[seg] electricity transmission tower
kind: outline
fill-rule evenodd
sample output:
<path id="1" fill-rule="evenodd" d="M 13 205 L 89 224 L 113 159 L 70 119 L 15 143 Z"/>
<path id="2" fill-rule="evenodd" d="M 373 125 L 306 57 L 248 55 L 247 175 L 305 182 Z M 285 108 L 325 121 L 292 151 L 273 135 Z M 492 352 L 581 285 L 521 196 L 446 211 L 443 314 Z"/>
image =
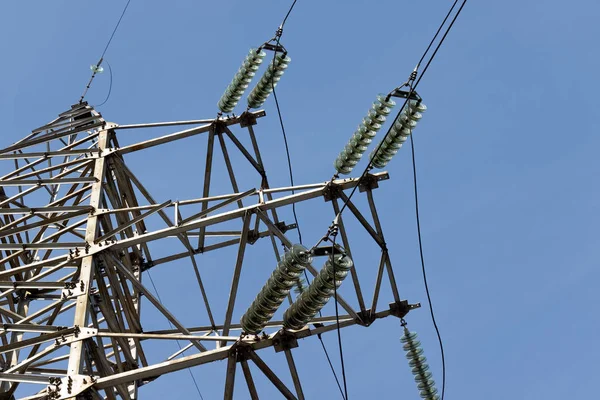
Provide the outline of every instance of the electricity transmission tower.
<path id="1" fill-rule="evenodd" d="M 289 187 L 270 188 L 255 131 L 265 111 L 245 112 L 238 116 L 201 120 L 124 125 L 107 121 L 86 102 L 75 105 L 13 145 L 0 150 L 0 158 L 11 165 L 12 171 L 0 177 L 0 312 L 3 324 L 0 333 L 0 399 L 138 398 L 138 388 L 165 374 L 226 359 L 225 399 L 232 398 L 235 378 L 246 380 L 251 398 L 259 398 L 250 367 L 267 377 L 286 399 L 303 399 L 301 372 L 296 369 L 293 356 L 302 339 L 354 325 L 370 326 L 377 318 L 402 317 L 413 307 L 400 298 L 372 192 L 389 176 L 386 172 L 368 174 L 361 180 L 357 177 Z M 204 172 L 179 170 L 184 180 L 203 175 L 202 198 L 177 201 L 168 200 L 170 193 L 151 193 L 126 164 L 128 155 L 199 135 L 207 136 Z M 167 267 L 180 259 L 192 267 L 201 300 L 198 304 L 204 323 L 198 327 L 181 322 L 181 308 L 167 309 L 148 288 L 145 271 Z M 330 202 L 332 220 L 345 202 L 348 211 L 314 248 L 304 248 L 294 243 L 288 234 L 297 227 L 279 218 L 280 209 L 298 202 Z M 382 251 L 370 254 L 370 264 L 352 265 L 353 250 L 346 227 L 350 217 Z M 222 249 L 237 254 L 234 262 L 219 265 L 231 277 L 229 282 L 208 282 L 202 278 L 204 255 Z M 147 357 L 149 343 L 184 341 L 189 355 L 180 357 L 182 351 L 155 363 Z M 275 256 L 258 265 L 245 263 L 246 249 L 258 242 L 268 242 Z M 150 332 L 143 327 L 141 315 L 151 307 L 168 321 L 173 328 Z M 286 359 L 289 369 L 277 372 L 267 365 L 260 353 L 270 347 Z M 275 271 L 268 282 L 253 284 L 240 279 L 243 268 Z M 239 181 L 231 159 L 243 160 L 256 175 L 255 181 Z M 233 193 L 211 196 L 211 186 L 225 175 Z M 239 304 L 236 298 L 240 288 L 258 295 L 254 304 Z M 340 308 L 339 320 L 323 303 L 335 295 Z M 221 284 L 223 299 L 208 298 L 206 287 Z M 132 143 L 131 129 L 153 134 L 152 138 Z M 330 283 L 340 284 L 347 274 L 342 297 Z M 367 290 L 361 282 L 366 275 L 375 285 Z M 321 272 L 333 266 L 334 281 Z M 303 283 L 299 271 L 307 271 L 312 277 Z M 293 380 L 293 388 L 284 385 L 282 375 Z M 315 304 L 314 290 L 319 290 L 321 304 Z M 217 165 L 214 152 L 222 153 L 222 162 Z M 385 287 L 390 299 L 379 299 Z M 220 169 L 227 173 L 219 178 L 213 173 Z M 363 196 L 363 210 L 354 199 Z M 350 200 L 348 192 L 357 188 L 356 196 Z M 271 312 L 280 306 L 285 316 Z M 227 304 L 222 310 L 212 304 Z M 237 374 L 239 363 L 244 377 Z"/>

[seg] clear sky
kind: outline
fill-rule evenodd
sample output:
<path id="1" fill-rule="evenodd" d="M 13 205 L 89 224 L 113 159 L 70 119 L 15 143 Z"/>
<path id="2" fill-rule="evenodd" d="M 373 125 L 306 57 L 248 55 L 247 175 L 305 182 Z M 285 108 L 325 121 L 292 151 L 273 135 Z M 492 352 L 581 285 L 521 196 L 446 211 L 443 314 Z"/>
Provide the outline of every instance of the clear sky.
<path id="1" fill-rule="evenodd" d="M 418 89 L 429 109 L 415 133 L 423 236 L 430 288 L 446 351 L 447 371 L 447 399 L 568 399 L 597 397 L 599 342 L 599 212 L 597 95 L 600 91 L 600 57 L 593 40 L 600 36 L 600 5 L 593 1 L 510 1 L 470 1 Z M 287 130 L 297 184 L 320 182 L 331 178 L 333 161 L 379 92 L 387 92 L 406 79 L 448 8 L 451 1 L 299 1 L 282 37 L 293 61 L 277 89 Z M 290 1 L 154 1 L 134 0 L 106 56 L 115 74 L 111 97 L 99 110 L 107 120 L 128 123 L 215 117 L 217 101 L 249 49 L 272 37 Z M 12 143 L 65 110 L 78 99 L 126 1 L 39 1 L 3 2 L 0 8 L 0 114 L 2 147 Z M 418 395 L 398 339 L 402 332 L 397 319 L 387 319 L 368 328 L 354 327 L 343 331 L 350 398 L 413 399 Z M 426 304 L 418 257 L 409 151 L 404 147 L 387 168 L 391 176 L 375 193 L 402 298 Z M 127 159 L 160 200 L 200 197 L 204 142 L 194 141 Z M 310 338 L 295 351 L 307 399 L 340 398 L 316 338 Z M 285 154 L 272 97 L 257 130 L 272 187 L 288 185 Z M 197 396 L 186 370 L 160 378 L 140 391 L 148 399 Z M 426 307 L 408 315 L 409 326 L 419 333 L 437 381 L 441 384 L 439 348 Z M 164 302 L 184 318 L 198 308 L 164 269 L 153 272 Z M 221 398 L 225 364 L 218 363 L 193 369 L 205 399 Z M 300 205 L 298 211 L 306 242 L 313 243 L 325 232 L 329 221 L 311 207 L 324 207 L 313 202 Z M 91 104 L 101 103 L 108 90 L 108 73 L 98 76 L 87 97 Z M 257 380 L 264 398 L 278 398 L 266 380 Z M 335 335 L 324 337 L 339 371 Z M 249 398 L 240 373 L 235 398 Z M 282 367 L 281 357 L 265 355 L 274 366 Z M 249 300 L 257 293 L 254 287 L 242 290 Z M 211 290 L 229 290 L 214 279 Z M 263 270 L 270 271 L 274 263 L 269 256 Z M 182 180 L 198 174 L 195 185 Z M 257 180 L 244 185 L 244 190 L 259 185 Z M 261 255 L 253 254 L 249 260 L 258 264 Z M 223 263 L 232 263 L 233 254 L 226 254 Z M 354 251 L 374 251 L 359 244 Z M 228 193 L 226 184 L 215 191 Z"/>

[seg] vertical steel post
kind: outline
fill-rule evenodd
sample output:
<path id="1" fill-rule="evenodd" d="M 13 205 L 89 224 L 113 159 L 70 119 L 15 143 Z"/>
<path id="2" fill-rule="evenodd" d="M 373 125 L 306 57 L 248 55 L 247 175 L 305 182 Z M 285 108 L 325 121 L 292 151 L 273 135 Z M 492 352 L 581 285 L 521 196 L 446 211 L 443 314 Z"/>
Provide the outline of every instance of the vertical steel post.
<path id="1" fill-rule="evenodd" d="M 105 171 L 105 158 L 102 153 L 106 149 L 108 141 L 109 135 L 113 133 L 111 124 L 109 124 L 98 134 L 98 148 L 101 153 L 94 163 L 93 177 L 97 180 L 92 184 L 90 202 L 89 204 L 93 209 L 88 218 L 85 237 L 87 243 L 92 244 L 97 237 L 98 218 L 95 212 L 99 207 L 103 188 L 103 182 Z M 73 325 L 81 327 L 87 326 L 90 303 L 90 298 L 89 293 L 94 274 L 94 255 L 90 255 L 83 258 L 81 262 L 80 273 L 79 277 L 84 286 L 84 295 L 78 296 L 75 309 L 75 313 Z M 76 341 L 71 344 L 68 366 L 67 370 L 69 375 L 82 373 L 84 346 L 82 341 Z"/>

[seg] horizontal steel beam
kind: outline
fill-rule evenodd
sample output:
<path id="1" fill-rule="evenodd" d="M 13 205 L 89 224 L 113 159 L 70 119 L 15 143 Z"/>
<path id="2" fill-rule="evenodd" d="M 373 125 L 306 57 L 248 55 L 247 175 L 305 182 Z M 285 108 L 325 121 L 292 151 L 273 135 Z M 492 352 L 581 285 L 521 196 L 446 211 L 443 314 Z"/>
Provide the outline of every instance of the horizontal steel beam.
<path id="1" fill-rule="evenodd" d="M 227 121 L 233 118 L 220 118 L 218 119 L 210 119 L 190 120 L 178 121 L 158 122 L 152 123 L 132 124 L 118 125 L 113 129 L 117 130 L 144 128 L 162 127 L 169 126 L 188 125 L 207 124 L 212 123 L 216 121 Z M 261 110 L 254 112 L 250 113 L 256 118 L 260 118 L 266 115 L 265 110 Z M 235 117 L 235 119 L 239 119 L 239 117 Z"/>
<path id="2" fill-rule="evenodd" d="M 223 329 L 223 325 L 216 325 L 215 327 L 209 326 L 205 326 L 191 327 L 187 329 L 191 332 L 197 333 L 204 332 L 211 332 L 214 330 L 219 330 Z M 337 321 L 335 316 L 326 316 L 324 317 L 316 317 L 311 320 L 310 324 L 325 323 L 329 323 Z M 179 332 L 173 328 L 168 330 L 159 330 L 149 331 L 145 333 L 152 334 L 175 334 Z M 265 327 L 283 327 L 283 320 L 272 320 L 267 323 Z M 354 320 L 350 315 L 345 314 L 339 316 L 339 320 L 343 322 L 343 321 Z M 230 329 L 233 330 L 240 330 L 242 329 L 240 324 L 231 324 Z"/>
<path id="3" fill-rule="evenodd" d="M 85 243 L 77 242 L 67 242 L 63 243 L 0 243 L 0 250 L 12 250 L 45 249 L 70 249 L 81 248 L 85 247 Z M 36 266 L 47 265 L 50 260 L 46 260 L 35 264 L 32 268 L 35 268 Z M 30 267 L 33 263 L 29 265 Z"/>
<path id="4" fill-rule="evenodd" d="M 78 127 L 76 130 L 70 130 L 64 131 L 60 133 L 54 133 L 51 136 L 47 135 L 42 136 L 17 144 L 8 147 L 1 150 L 0 149 L 0 153 L 3 154 L 24 148 L 54 140 L 62 138 L 80 132 L 98 128 L 104 124 L 104 120 L 99 122 L 90 124 L 90 125 Z M 99 119 L 96 116 L 95 119 Z"/>
<path id="5" fill-rule="evenodd" d="M 14 159 L 37 158 L 66 157 L 84 155 L 88 158 L 97 158 L 99 154 L 99 149 L 77 149 L 75 150 L 63 150 L 43 152 L 31 152 L 25 153 L 5 154 L 1 154 L 0 159 L 7 159 L 9 160 Z"/>
<path id="6" fill-rule="evenodd" d="M 94 387 L 98 389 L 103 389 L 117 385 L 135 381 L 139 379 L 154 377 L 192 367 L 220 360 L 226 359 L 233 345 L 231 345 L 176 359 L 137 369 L 99 378 Z M 299 339 L 337 329 L 337 324 L 329 325 L 311 329 L 307 328 L 297 331 L 289 331 L 289 333 Z M 273 346 L 278 333 L 275 333 L 254 343 L 245 344 L 255 351 Z M 378 313 L 373 316 L 377 319 L 384 318 L 390 315 L 389 310 Z M 340 322 L 340 328 L 347 327 L 357 323 L 352 320 Z"/>
<path id="7" fill-rule="evenodd" d="M 163 122 L 146 123 L 134 124 L 128 124 L 118 125 L 113 129 L 118 130 L 134 129 L 147 128 L 151 128 L 173 126 L 190 125 L 209 124 L 215 121 L 212 119 L 201 119 L 199 120 L 173 121 Z"/>
<path id="8" fill-rule="evenodd" d="M 226 126 L 233 125 L 240 123 L 242 119 L 241 117 L 235 117 L 233 118 L 219 118 L 211 121 L 212 122 L 202 126 L 174 133 L 145 141 L 122 147 L 118 150 L 120 154 L 126 154 L 160 145 L 174 141 L 194 136 L 203 133 L 208 132 L 211 128 L 217 122 Z M 259 111 L 251 114 L 257 118 L 266 115 L 263 111 Z"/>
<path id="9" fill-rule="evenodd" d="M 113 249 L 120 249 L 151 241 L 207 226 L 243 217 L 246 212 L 253 212 L 256 208 L 264 211 L 323 196 L 323 190 L 329 182 L 324 182 L 321 187 L 272 200 L 261 204 L 249 206 L 212 216 L 196 221 L 143 234 L 130 238 L 119 241 L 110 245 Z M 332 182 L 343 190 L 355 187 L 359 183 L 360 178 L 337 179 Z M 387 175 L 387 173 L 382 173 L 372 174 L 376 177 L 379 175 Z"/>
<path id="10" fill-rule="evenodd" d="M 7 180 L 0 181 L 0 186 L 15 186 L 38 185 L 46 185 L 69 184 L 92 183 L 98 181 L 93 177 L 76 177 L 78 178 L 38 179 Z"/>
<path id="11" fill-rule="evenodd" d="M 61 289 L 65 287 L 65 283 L 57 282 L 33 282 L 11 281 L 0 281 L 0 288 L 5 289 L 5 288 L 26 289 Z"/>
<path id="12" fill-rule="evenodd" d="M 95 336 L 104 337 L 112 337 L 135 338 L 142 340 L 148 340 L 152 339 L 163 340 L 189 340 L 212 341 L 237 341 L 241 338 L 232 336 L 207 336 L 167 334 L 138 333 L 131 333 L 127 332 L 123 333 L 101 331 Z"/>
<path id="13" fill-rule="evenodd" d="M 40 215 L 61 212 L 88 211 L 94 210 L 92 206 L 52 206 L 50 207 L 32 208 L 28 207 L 10 208 L 0 208 L 0 215 L 17 214 L 21 214 Z"/>
<path id="14" fill-rule="evenodd" d="M 37 384 L 48 385 L 50 377 L 43 375 L 26 374 L 10 373 L 0 373 L 0 381 L 27 383 Z"/>
<path id="15" fill-rule="evenodd" d="M 19 332 L 42 333 L 47 333 L 56 332 L 66 328 L 65 327 L 57 326 L 46 325 L 30 324 L 4 324 L 0 326 L 4 331 L 13 332 Z"/>

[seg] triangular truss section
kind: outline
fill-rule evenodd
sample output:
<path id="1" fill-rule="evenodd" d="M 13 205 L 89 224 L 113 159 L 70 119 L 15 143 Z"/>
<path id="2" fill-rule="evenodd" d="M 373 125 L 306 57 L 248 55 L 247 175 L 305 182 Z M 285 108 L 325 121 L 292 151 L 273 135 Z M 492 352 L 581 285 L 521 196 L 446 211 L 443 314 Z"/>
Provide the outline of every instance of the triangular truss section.
<path id="1" fill-rule="evenodd" d="M 0 151 L 0 157 L 12 170 L 0 178 L 0 313 L 3 324 L 0 349 L 0 399 L 26 396 L 30 399 L 87 397 L 137 399 L 138 388 L 167 373 L 220 360 L 228 360 L 224 391 L 225 398 L 232 398 L 237 364 L 241 365 L 252 398 L 259 398 L 247 361 L 251 361 L 286 398 L 303 398 L 301 382 L 291 352 L 300 339 L 334 330 L 338 324 L 328 308 L 299 330 L 284 329 L 279 315 L 267 322 L 262 335 L 245 334 L 239 322 L 249 304 L 237 301 L 240 288 L 258 294 L 263 283 L 247 283 L 242 279 L 247 249 L 259 242 L 269 243 L 274 256 L 262 268 L 272 269 L 293 244 L 287 233 L 297 227 L 280 219 L 281 210 L 295 203 L 320 199 L 330 203 L 332 219 L 345 201 L 349 210 L 339 222 L 339 248 L 352 258 L 351 240 L 345 222 L 353 217 L 379 250 L 369 265 L 354 265 L 337 299 L 343 311 L 339 326 L 370 325 L 377 319 L 393 315 L 401 318 L 412 307 L 400 298 L 372 192 L 389 176 L 385 172 L 369 175 L 365 178 L 333 179 L 319 183 L 279 188 L 270 188 L 254 128 L 265 111 L 246 112 L 239 116 L 200 120 L 124 125 L 108 122 L 87 103 L 78 104 L 18 142 Z M 203 174 L 203 185 L 198 187 L 201 198 L 173 201 L 170 193 L 152 194 L 125 162 L 128 154 L 200 135 L 207 136 Z M 194 325 L 184 322 L 184 307 L 168 308 L 147 284 L 144 272 L 179 262 L 188 266 L 198 292 L 201 322 Z M 221 282 L 223 299 L 212 299 L 202 259 L 209 254 L 228 251 L 233 262 L 221 266 L 229 282 Z M 257 353 L 268 346 L 285 353 L 295 387 L 289 389 Z M 149 341 L 185 341 L 190 355 L 171 354 L 158 364 L 148 361 Z M 211 196 L 217 153 L 222 159 L 231 193 Z M 168 328 L 151 331 L 144 329 L 141 303 L 150 304 L 153 314 L 161 315 Z M 167 133 L 138 142 L 120 144 L 118 138 L 129 141 L 134 136 L 118 134 L 128 130 L 163 131 Z M 314 262 L 305 269 L 315 277 L 328 254 L 324 246 L 314 248 Z M 358 184 L 369 205 L 365 215 L 347 196 Z M 255 172 L 255 182 L 238 181 L 233 159 Z M 369 275 L 376 286 L 366 293 L 360 283 L 360 276 Z M 393 298 L 381 301 L 384 285 Z M 292 291 L 288 297 L 290 303 L 297 296 Z"/>

